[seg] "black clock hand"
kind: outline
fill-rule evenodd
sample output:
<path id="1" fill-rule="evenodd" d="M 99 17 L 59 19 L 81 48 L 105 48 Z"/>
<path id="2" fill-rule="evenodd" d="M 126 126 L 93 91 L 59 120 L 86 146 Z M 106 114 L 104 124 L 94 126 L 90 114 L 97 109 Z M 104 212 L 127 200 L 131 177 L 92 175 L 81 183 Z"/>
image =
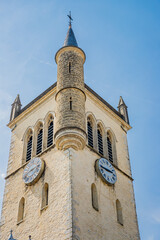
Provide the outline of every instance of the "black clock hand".
<path id="1" fill-rule="evenodd" d="M 35 166 L 35 167 L 30 169 L 24 176 L 25 177 L 29 174 L 36 169 L 37 166 Z"/>
<path id="2" fill-rule="evenodd" d="M 100 167 L 111 173 L 114 173 L 112 171 L 106 168 L 101 165 L 100 166 Z"/>

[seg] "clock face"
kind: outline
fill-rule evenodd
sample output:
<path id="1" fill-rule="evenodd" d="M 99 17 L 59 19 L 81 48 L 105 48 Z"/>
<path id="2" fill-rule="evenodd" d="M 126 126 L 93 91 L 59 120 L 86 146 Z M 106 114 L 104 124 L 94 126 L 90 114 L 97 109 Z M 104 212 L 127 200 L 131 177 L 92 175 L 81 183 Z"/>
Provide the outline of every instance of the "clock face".
<path id="1" fill-rule="evenodd" d="M 117 179 L 117 176 L 115 171 L 112 165 L 107 159 L 103 158 L 99 159 L 96 162 L 96 169 L 98 173 L 102 179 L 104 181 L 111 185 L 115 183 Z"/>
<path id="2" fill-rule="evenodd" d="M 23 177 L 23 181 L 24 179 L 25 184 L 30 185 L 34 184 L 39 179 L 43 172 L 44 168 L 44 161 L 37 157 L 36 157 L 31 160 L 30 161 L 27 165 L 24 170 Z"/>

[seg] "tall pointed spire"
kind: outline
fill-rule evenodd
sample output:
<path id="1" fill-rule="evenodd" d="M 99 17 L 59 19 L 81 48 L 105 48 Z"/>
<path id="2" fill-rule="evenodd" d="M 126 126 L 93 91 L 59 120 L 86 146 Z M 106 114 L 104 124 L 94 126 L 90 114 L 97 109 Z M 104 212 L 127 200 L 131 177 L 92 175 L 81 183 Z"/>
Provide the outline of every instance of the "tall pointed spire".
<path id="1" fill-rule="evenodd" d="M 17 116 L 19 113 L 21 109 L 22 104 L 21 103 L 19 94 L 17 94 L 17 96 L 15 100 L 12 105 L 10 119 L 11 122 L 16 116 L 17 118 Z"/>
<path id="2" fill-rule="evenodd" d="M 129 124 L 129 120 L 127 107 L 121 95 L 120 98 L 118 106 L 118 110 L 123 116 L 125 121 Z"/>
<path id="3" fill-rule="evenodd" d="M 67 15 L 69 18 L 69 28 L 65 39 L 63 47 L 64 45 L 64 47 L 67 46 L 73 46 L 78 47 L 78 46 L 74 33 L 72 29 L 72 22 L 70 21 L 74 21 L 73 20 L 71 16 L 71 12 L 70 11 L 69 15 Z"/>

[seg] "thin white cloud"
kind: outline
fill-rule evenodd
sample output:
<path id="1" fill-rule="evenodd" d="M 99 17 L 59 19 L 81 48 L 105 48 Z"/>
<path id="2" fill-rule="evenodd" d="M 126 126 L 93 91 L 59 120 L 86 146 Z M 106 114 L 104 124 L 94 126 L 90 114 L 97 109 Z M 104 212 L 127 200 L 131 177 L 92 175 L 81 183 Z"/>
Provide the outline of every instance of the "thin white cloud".
<path id="1" fill-rule="evenodd" d="M 155 222 L 156 220 L 156 223 L 160 224 L 160 208 L 158 209 L 157 209 L 153 212 L 152 217 Z"/>
<path id="2" fill-rule="evenodd" d="M 53 64 L 47 61 L 40 60 L 34 57 L 32 57 L 32 59 L 40 63 L 51 66 L 51 67 L 55 67 Z"/>
<path id="3" fill-rule="evenodd" d="M 147 240 L 154 240 L 154 236 L 152 235 L 153 236 L 149 236 Z"/>

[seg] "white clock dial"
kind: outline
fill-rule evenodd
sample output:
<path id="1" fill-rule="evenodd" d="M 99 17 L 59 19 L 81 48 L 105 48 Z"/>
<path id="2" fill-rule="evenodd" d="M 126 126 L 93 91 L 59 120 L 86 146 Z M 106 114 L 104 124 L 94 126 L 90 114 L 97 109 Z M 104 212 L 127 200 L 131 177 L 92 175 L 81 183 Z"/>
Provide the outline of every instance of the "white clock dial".
<path id="1" fill-rule="evenodd" d="M 44 161 L 37 157 L 30 160 L 30 161 L 27 165 L 24 170 L 23 177 L 23 181 L 24 179 L 25 184 L 30 185 L 36 182 L 40 177 L 43 172 L 44 168 Z"/>
<path id="2" fill-rule="evenodd" d="M 114 184 L 116 182 L 117 178 L 116 172 L 115 171 L 112 165 L 107 159 L 103 158 L 99 159 L 96 162 L 96 169 L 98 173 L 102 179 L 103 180 L 109 184 Z"/>

